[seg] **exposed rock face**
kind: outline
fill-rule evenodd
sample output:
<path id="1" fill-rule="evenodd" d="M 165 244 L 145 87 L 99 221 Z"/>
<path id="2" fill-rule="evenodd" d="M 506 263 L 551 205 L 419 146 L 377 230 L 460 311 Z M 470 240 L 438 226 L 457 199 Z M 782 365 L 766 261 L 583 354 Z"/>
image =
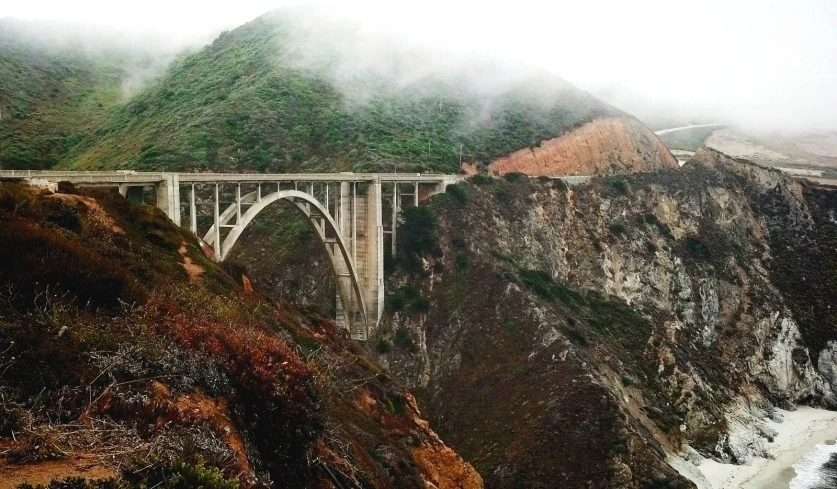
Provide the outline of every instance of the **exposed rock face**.
<path id="1" fill-rule="evenodd" d="M 520 172 L 530 175 L 583 175 L 629 173 L 677 167 L 677 161 L 655 134 L 639 121 L 625 117 L 607 117 L 596 119 L 558 137 L 542 142 L 539 147 L 522 149 L 491 162 L 488 167 L 489 172 L 500 175 L 511 172 Z"/>
<path id="2" fill-rule="evenodd" d="M 386 286 L 391 293 L 404 283 L 417 283 L 431 305 L 428 310 L 406 308 L 383 319 L 378 340 L 393 347 L 382 356 L 392 373 L 415 388 L 433 426 L 448 443 L 480 472 L 488 487 L 648 487 L 676 477 L 665 463 L 665 455 L 691 445 L 706 457 L 742 464 L 752 457 L 770 455 L 770 432 L 758 420 L 773 415 L 773 407 L 802 403 L 834 407 L 837 386 L 837 335 L 831 304 L 837 303 L 837 290 L 827 285 L 837 278 L 837 259 L 832 257 L 837 235 L 837 190 L 802 183 L 711 151 L 702 151 L 684 169 L 595 179 L 590 184 L 566 190 L 539 183 L 468 185 L 465 205 L 444 198 L 429 202 L 438 215 L 441 254 L 427 254 L 421 274 L 397 273 Z M 677 479 L 672 487 L 690 487 L 690 483 Z"/>

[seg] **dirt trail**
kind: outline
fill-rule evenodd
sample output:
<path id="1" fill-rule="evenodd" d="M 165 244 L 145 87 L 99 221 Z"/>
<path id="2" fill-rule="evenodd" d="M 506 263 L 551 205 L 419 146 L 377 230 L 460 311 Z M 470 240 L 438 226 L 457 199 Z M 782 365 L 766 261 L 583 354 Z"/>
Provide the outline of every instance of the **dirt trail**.
<path id="1" fill-rule="evenodd" d="M 191 282 L 195 282 L 202 276 L 205 271 L 201 266 L 194 264 L 192 259 L 187 255 L 187 250 L 185 241 L 181 243 L 180 247 L 178 250 L 179 254 L 182 256 L 183 260 L 182 266 L 183 266 L 189 276 Z"/>
<path id="2" fill-rule="evenodd" d="M 8 465 L 0 467 L 0 489 L 12 489 L 25 482 L 29 483 L 35 486 L 40 484 L 45 486 L 54 479 L 61 479 L 69 477 L 82 477 L 90 479 L 106 479 L 118 476 L 117 471 L 113 468 L 100 465 L 96 457 L 92 455 L 79 455 L 62 460 L 41 462 L 23 465 Z"/>

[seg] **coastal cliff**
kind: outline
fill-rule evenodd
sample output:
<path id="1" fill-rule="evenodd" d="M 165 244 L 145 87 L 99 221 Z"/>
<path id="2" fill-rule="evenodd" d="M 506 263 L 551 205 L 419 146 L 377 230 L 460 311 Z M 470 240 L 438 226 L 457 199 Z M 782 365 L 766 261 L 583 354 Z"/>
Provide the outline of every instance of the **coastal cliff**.
<path id="1" fill-rule="evenodd" d="M 730 463 L 746 463 L 754 457 L 770 455 L 771 432 L 761 420 L 780 417 L 773 407 L 792 408 L 795 404 L 835 407 L 835 365 L 834 288 L 829 286 L 837 276 L 832 247 L 837 243 L 837 193 L 834 189 L 795 181 L 776 172 L 705 149 L 680 170 L 596 178 L 589 184 L 571 188 L 545 180 L 522 182 L 479 179 L 462 187 L 468 198 L 441 196 L 429 204 L 435 216 L 438 247 L 419 254 L 419 263 L 403 250 L 398 271 L 388 280 L 389 311 L 376 335 L 381 359 L 395 376 L 414 388 L 434 427 L 483 476 L 488 487 L 576 487 L 594 479 L 593 487 L 692 487 L 666 465 L 670 454 L 699 452 L 700 456 Z"/>

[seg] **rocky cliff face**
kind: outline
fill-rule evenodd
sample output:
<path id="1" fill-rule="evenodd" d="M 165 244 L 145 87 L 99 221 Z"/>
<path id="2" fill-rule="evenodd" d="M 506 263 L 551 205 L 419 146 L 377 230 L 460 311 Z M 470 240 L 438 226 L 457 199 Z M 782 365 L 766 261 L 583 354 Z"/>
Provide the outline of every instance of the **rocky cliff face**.
<path id="1" fill-rule="evenodd" d="M 511 172 L 520 172 L 530 175 L 583 175 L 628 173 L 678 167 L 676 160 L 657 137 L 643 124 L 635 119 L 624 117 L 605 117 L 596 119 L 558 137 L 544 141 L 537 147 L 525 148 L 494 160 L 488 166 L 488 172 L 499 175 Z"/>
<path id="2" fill-rule="evenodd" d="M 489 487 L 692 487 L 665 464 L 666 455 L 692 447 L 709 458 L 740 463 L 762 452 L 771 433 L 759 428 L 759 419 L 773 414 L 773 407 L 804 403 L 836 407 L 834 310 L 837 273 L 837 191 L 784 178 L 781 174 L 704 150 L 682 169 L 594 179 L 590 184 L 570 189 L 547 182 L 511 183 L 499 180 L 466 185 L 467 200 L 441 196 L 431 202 L 438 226 L 438 248 L 411 262 L 406 253 L 388 285 L 390 310 L 376 338 L 382 359 L 394 375 L 413 386 L 433 426 L 448 443 L 480 472 Z"/>

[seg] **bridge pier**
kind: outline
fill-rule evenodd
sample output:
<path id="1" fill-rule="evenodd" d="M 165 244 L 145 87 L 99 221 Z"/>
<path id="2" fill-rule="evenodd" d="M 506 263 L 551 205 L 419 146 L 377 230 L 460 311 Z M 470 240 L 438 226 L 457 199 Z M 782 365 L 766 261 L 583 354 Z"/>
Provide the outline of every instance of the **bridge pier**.
<path id="1" fill-rule="evenodd" d="M 179 226 L 181 225 L 179 175 L 176 173 L 161 173 L 162 178 L 155 186 L 156 206 L 162 210 L 173 222 Z"/>

